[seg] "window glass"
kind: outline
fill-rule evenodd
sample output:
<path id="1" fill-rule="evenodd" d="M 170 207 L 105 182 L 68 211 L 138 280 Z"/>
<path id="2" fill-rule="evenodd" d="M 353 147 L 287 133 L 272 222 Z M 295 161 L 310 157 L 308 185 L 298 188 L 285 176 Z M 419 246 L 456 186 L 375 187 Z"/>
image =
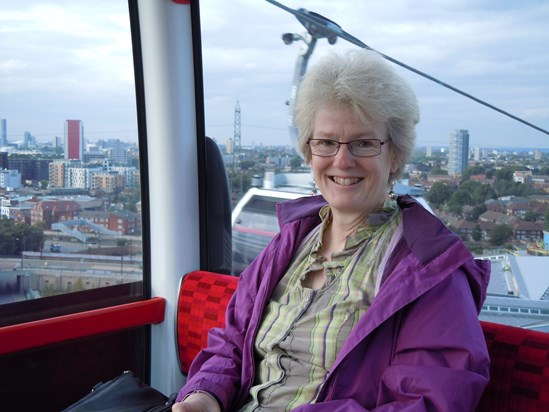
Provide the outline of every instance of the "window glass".
<path id="1" fill-rule="evenodd" d="M 530 307 L 548 307 L 549 281 L 540 278 L 549 257 L 549 155 L 544 134 L 461 96 L 394 65 L 410 82 L 418 97 L 422 119 L 418 127 L 416 149 L 401 181 L 395 185 L 396 192 L 414 196 L 462 238 L 475 257 L 492 261 L 492 275 L 481 319 L 548 331 L 549 316 L 532 324 Z M 255 188 L 280 191 L 280 201 L 290 198 L 282 195 L 299 188 L 303 195 L 311 193 L 312 181 L 309 170 L 296 151 L 289 125 L 291 101 L 299 59 L 305 55 L 306 30 L 294 16 L 268 2 L 249 3 L 244 1 L 221 2 L 204 0 L 201 4 L 206 133 L 215 139 L 224 155 L 233 205 L 233 248 L 236 274 L 250 262 L 277 230 L 276 219 L 264 211 L 244 203 L 256 200 L 245 195 Z M 549 38 L 545 15 L 536 7 L 508 3 L 495 14 L 478 3 L 460 11 L 460 20 L 455 19 L 455 5 L 439 5 L 421 16 L 405 7 L 395 14 L 392 1 L 374 10 L 366 4 L 352 4 L 354 14 L 337 2 L 305 6 L 309 11 L 318 12 L 358 39 L 393 58 L 454 86 L 547 130 L 546 118 L 540 114 L 547 106 L 540 97 L 547 89 L 546 45 Z M 340 52 L 357 48 L 339 37 L 335 43 L 320 38 L 311 57 L 310 64 L 332 51 Z M 487 21 L 491 28 L 491 37 L 483 42 L 463 42 L 464 38 L 484 37 Z M 522 309 L 510 311 L 502 299 L 520 299 Z M 507 22 L 510 18 L 526 30 L 509 33 Z M 287 178 L 299 175 L 309 180 L 289 184 Z M 446 29 L 432 37 L 432 31 L 441 21 Z M 501 84 L 508 84 L 513 91 L 502 96 Z M 407 27 L 419 35 L 411 36 L 401 27 Z M 408 54 L 404 50 L 420 50 L 424 52 Z M 375 27 L 364 23 L 364 18 L 375 23 Z M 456 71 L 456 64 L 470 69 Z M 473 59 L 478 70 L 468 67 Z M 230 24 L 242 17 L 242 24 Z"/>
<path id="2" fill-rule="evenodd" d="M 140 173 L 132 51 L 127 1 L 75 2 L 71 1 L 51 2 L 29 0 L 21 2 L 4 2 L 0 11 L 0 69 L 0 195 L 1 209 L 0 232 L 0 306 L 62 296 L 69 293 L 141 282 L 143 277 Z M 141 289 L 121 287 L 121 294 L 138 295 Z"/>
<path id="3" fill-rule="evenodd" d="M 239 214 L 233 226 L 233 272 L 240 273 L 261 251 L 269 242 L 279 229 L 276 213 L 276 203 L 282 200 L 278 198 L 261 196 L 252 196 Z"/>

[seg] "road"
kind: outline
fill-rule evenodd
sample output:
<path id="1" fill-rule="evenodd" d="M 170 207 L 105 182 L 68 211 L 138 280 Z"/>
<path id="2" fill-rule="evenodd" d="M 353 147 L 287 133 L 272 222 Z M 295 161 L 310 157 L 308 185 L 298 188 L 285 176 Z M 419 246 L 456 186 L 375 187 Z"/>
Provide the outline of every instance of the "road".
<path id="1" fill-rule="evenodd" d="M 35 259 L 25 258 L 23 261 L 23 269 L 26 271 L 55 272 L 64 273 L 72 272 L 76 273 L 81 272 L 85 272 L 91 275 L 97 274 L 130 275 L 139 275 L 143 272 L 139 263 L 120 262 L 98 262 L 88 261 L 84 259 L 78 260 L 69 260 Z M 0 272 L 16 272 L 21 270 L 21 264 L 22 260 L 19 258 L 2 258 L 0 261 Z"/>
<path id="2" fill-rule="evenodd" d="M 87 278 L 97 278 L 98 282 L 101 278 L 110 278 L 122 280 L 124 282 L 130 282 L 142 280 L 142 269 L 138 263 L 122 262 L 113 262 L 109 263 L 81 260 L 34 259 L 28 258 L 23 259 L 23 268 L 21 268 L 21 258 L 0 258 L 0 304 L 10 303 L 27 299 L 25 295 L 20 293 L 19 287 L 22 280 L 18 281 L 18 277 L 27 277 L 37 287 L 38 278 L 40 275 L 83 276 Z"/>

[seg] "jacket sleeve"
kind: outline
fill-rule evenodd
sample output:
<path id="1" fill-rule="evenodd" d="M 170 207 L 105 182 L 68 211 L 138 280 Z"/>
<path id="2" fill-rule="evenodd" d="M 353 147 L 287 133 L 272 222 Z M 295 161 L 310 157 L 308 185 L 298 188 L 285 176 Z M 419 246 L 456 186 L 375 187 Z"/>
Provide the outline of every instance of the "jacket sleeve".
<path id="1" fill-rule="evenodd" d="M 246 339 L 249 323 L 254 312 L 253 308 L 257 291 L 260 284 L 264 265 L 268 263 L 269 257 L 275 249 L 278 241 L 278 234 L 271 242 L 240 276 L 237 288 L 227 307 L 225 328 L 217 328 L 211 329 L 208 335 L 208 344 L 197 356 L 191 365 L 187 382 L 178 393 L 177 401 L 184 399 L 187 395 L 195 391 L 204 391 L 214 396 L 220 404 L 223 410 L 228 410 L 233 403 L 237 401 L 236 397 L 240 394 L 242 370 L 242 359 L 248 345 Z"/>
<path id="2" fill-rule="evenodd" d="M 489 357 L 484 336 L 478 318 L 477 307 L 473 298 L 466 273 L 462 267 L 451 274 L 404 310 L 397 336 L 393 361 L 382 378 L 378 400 L 379 405 L 401 400 L 409 401 L 415 397 L 418 411 L 428 410 L 443 411 L 469 411 L 474 410 L 489 380 Z"/>
<path id="3" fill-rule="evenodd" d="M 470 412 L 474 410 L 488 382 L 489 370 L 489 355 L 465 273 L 461 269 L 456 271 L 436 286 L 402 310 L 399 321 L 395 323 L 395 341 L 391 363 L 382 374 L 376 402 L 368 407 L 355 399 L 336 399 L 298 407 L 296 411 L 326 412 L 347 411 L 373 411 L 377 412 L 404 411 L 414 412 L 435 411 Z M 360 380 L 368 379 L 368 371 L 357 377 L 355 383 L 359 391 Z"/>

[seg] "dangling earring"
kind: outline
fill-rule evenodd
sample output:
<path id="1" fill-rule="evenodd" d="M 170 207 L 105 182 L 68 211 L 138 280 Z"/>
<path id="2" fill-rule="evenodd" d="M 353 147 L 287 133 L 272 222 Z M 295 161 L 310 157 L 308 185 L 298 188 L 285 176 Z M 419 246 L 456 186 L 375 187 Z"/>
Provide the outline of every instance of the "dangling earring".
<path id="1" fill-rule="evenodd" d="M 318 195 L 318 188 L 317 188 L 315 180 L 313 180 L 313 187 L 311 193 L 313 195 Z"/>
<path id="2" fill-rule="evenodd" d="M 391 180 L 390 187 L 388 194 L 389 199 L 394 201 L 395 200 L 397 199 L 397 195 L 393 190 L 395 182 L 394 180 Z"/>

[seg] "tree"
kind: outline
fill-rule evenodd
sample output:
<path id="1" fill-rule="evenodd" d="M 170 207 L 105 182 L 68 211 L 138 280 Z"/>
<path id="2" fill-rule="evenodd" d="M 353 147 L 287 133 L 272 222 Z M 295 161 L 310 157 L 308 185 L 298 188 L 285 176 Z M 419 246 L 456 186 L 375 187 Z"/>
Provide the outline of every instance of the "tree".
<path id="1" fill-rule="evenodd" d="M 487 211 L 487 208 L 485 204 L 480 205 L 476 206 L 475 206 L 472 211 L 472 215 L 471 218 L 473 221 L 477 221 L 479 219 L 480 215 Z"/>
<path id="2" fill-rule="evenodd" d="M 423 162 L 419 161 L 415 163 L 415 169 L 419 171 L 420 172 L 428 172 L 432 169 L 431 166 Z"/>
<path id="3" fill-rule="evenodd" d="M 446 203 L 453 193 L 453 189 L 446 183 L 442 182 L 435 182 L 425 196 L 428 202 L 437 208 L 439 208 L 445 203 Z"/>
<path id="4" fill-rule="evenodd" d="M 469 180 L 472 175 L 476 175 L 484 173 L 485 170 L 484 166 L 481 166 L 477 165 L 475 166 L 471 166 L 466 169 L 462 174 L 462 177 L 461 181 L 464 182 Z"/>
<path id="5" fill-rule="evenodd" d="M 461 202 L 461 206 L 467 205 L 474 206 L 479 206 L 484 204 L 487 199 L 494 199 L 497 197 L 495 191 L 488 185 L 475 181 L 466 181 L 461 184 L 453 195 L 457 199 L 450 199 L 450 202 L 454 202 L 458 200 Z"/>
<path id="6" fill-rule="evenodd" d="M 431 170 L 431 174 L 436 175 L 448 175 L 448 171 L 443 169 L 439 166 L 433 166 Z"/>
<path id="7" fill-rule="evenodd" d="M 256 164 L 257 163 L 253 160 L 243 160 L 240 162 L 240 166 L 241 170 L 248 170 L 253 168 Z"/>
<path id="8" fill-rule="evenodd" d="M 527 196 L 536 193 L 536 189 L 529 184 L 524 184 L 519 182 L 515 182 L 507 180 L 498 180 L 496 184 L 496 190 L 499 196 Z"/>
<path id="9" fill-rule="evenodd" d="M 527 221 L 534 222 L 539 218 L 539 214 L 532 210 L 527 210 L 523 219 L 523 220 Z"/>
<path id="10" fill-rule="evenodd" d="M 43 224 L 32 225 L 32 226 L 25 223 L 16 223 L 12 220 L 3 217 L 0 222 L 0 255 L 20 255 L 24 250 L 31 251 L 39 251 L 45 237 Z"/>
<path id="11" fill-rule="evenodd" d="M 505 224 L 497 224 L 491 232 L 490 235 L 490 243 L 495 246 L 500 246 L 504 244 L 512 237 L 513 233 L 513 229 L 509 226 Z"/>
<path id="12" fill-rule="evenodd" d="M 476 224 L 472 232 L 472 238 L 473 240 L 478 242 L 479 241 L 482 239 L 482 232 L 480 226 L 477 224 Z"/>
<path id="13" fill-rule="evenodd" d="M 508 167 L 506 167 L 496 171 L 496 177 L 498 181 L 502 180 L 511 181 L 513 180 L 513 176 L 515 169 Z"/>
<path id="14" fill-rule="evenodd" d="M 289 164 L 292 170 L 295 170 L 299 169 L 302 165 L 303 160 L 302 159 L 300 156 L 294 156 L 291 160 L 290 158 Z"/>
<path id="15" fill-rule="evenodd" d="M 544 216 L 544 221 L 545 221 L 544 225 L 544 229 L 548 231 L 549 231 L 549 209 L 545 211 Z"/>
<path id="16" fill-rule="evenodd" d="M 465 190 L 459 190 L 454 192 L 450 198 L 447 203 L 448 209 L 451 212 L 455 214 L 462 214 L 463 206 L 466 205 L 471 204 L 471 198 L 469 192 Z"/>
<path id="17" fill-rule="evenodd" d="M 472 193 L 471 196 L 472 206 L 483 205 L 487 200 L 492 199 L 496 199 L 497 195 L 492 187 L 486 184 L 483 184 L 479 182 L 474 182 L 477 183 L 472 189 Z"/>

